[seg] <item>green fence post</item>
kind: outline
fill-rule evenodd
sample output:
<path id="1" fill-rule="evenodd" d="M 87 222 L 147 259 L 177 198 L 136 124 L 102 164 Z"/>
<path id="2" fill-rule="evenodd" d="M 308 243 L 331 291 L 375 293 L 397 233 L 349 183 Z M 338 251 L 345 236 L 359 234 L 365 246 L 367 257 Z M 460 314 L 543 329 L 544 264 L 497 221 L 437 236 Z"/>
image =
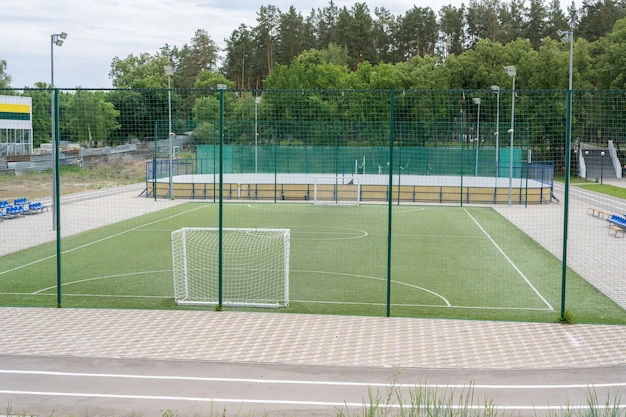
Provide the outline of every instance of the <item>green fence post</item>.
<path id="1" fill-rule="evenodd" d="M 388 232 L 387 265 L 387 289 L 386 316 L 390 317 L 391 313 L 390 309 L 391 301 L 391 263 L 392 227 L 392 210 L 393 204 L 392 200 L 393 174 L 393 157 L 394 135 L 395 102 L 395 90 L 390 90 L 390 121 L 389 144 L 389 158 L 390 162 L 389 167 L 389 180 L 388 203 Z"/>
<path id="2" fill-rule="evenodd" d="M 563 321 L 565 317 L 566 295 L 567 267 L 567 251 L 568 229 L 569 197 L 570 178 L 571 150 L 571 119 L 572 97 L 572 88 L 570 83 L 570 88 L 567 93 L 567 105 L 566 128 L 565 155 L 565 169 L 564 196 L 564 216 L 563 241 L 562 264 L 562 285 L 561 302 L 560 317 Z"/>
<path id="3" fill-rule="evenodd" d="M 218 84 L 219 93 L 220 113 L 219 151 L 219 200 L 218 239 L 219 243 L 218 248 L 218 309 L 221 310 L 223 302 L 223 148 L 224 126 L 224 90 L 226 89 L 226 85 Z"/>
<path id="4" fill-rule="evenodd" d="M 60 208 L 61 204 L 60 195 L 60 148 L 59 144 L 60 140 L 59 115 L 58 89 L 55 88 L 53 92 L 54 98 L 55 139 L 55 159 L 53 162 L 55 165 L 55 197 L 56 205 L 55 209 L 56 223 L 56 240 L 57 262 L 56 268 L 57 270 L 57 307 L 62 308 L 62 270 L 61 257 L 62 253 L 61 246 L 61 221 Z"/>

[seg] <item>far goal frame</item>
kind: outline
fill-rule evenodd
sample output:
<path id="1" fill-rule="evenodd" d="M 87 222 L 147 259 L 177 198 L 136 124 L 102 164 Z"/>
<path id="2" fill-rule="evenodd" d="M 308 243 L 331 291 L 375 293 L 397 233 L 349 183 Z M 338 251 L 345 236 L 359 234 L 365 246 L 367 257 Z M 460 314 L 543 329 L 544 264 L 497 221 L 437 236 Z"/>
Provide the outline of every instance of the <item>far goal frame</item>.
<path id="1" fill-rule="evenodd" d="M 359 206 L 361 199 L 361 184 L 360 177 L 353 175 L 316 175 L 314 178 L 313 201 L 314 205 L 344 205 Z"/>

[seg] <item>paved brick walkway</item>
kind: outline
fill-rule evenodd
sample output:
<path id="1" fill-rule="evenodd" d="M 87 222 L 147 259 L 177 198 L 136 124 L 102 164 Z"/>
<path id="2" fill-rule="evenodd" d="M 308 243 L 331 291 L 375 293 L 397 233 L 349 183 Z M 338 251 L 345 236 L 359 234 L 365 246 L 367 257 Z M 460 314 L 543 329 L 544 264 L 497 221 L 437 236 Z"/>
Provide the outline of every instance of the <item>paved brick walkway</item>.
<path id="1" fill-rule="evenodd" d="M 398 318 L 227 312 L 76 309 L 1 308 L 0 313 L 0 355 L 18 355 L 220 361 L 304 365 L 387 367 L 415 367 L 448 369 L 536 369 L 626 365 L 626 326 L 576 325 Z"/>

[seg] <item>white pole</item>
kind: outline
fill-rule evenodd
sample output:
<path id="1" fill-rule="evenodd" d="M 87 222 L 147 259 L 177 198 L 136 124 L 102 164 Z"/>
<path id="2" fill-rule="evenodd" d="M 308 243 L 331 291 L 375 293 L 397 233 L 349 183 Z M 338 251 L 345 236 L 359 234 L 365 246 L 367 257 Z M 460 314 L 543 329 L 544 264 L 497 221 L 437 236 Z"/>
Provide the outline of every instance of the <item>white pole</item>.
<path id="1" fill-rule="evenodd" d="M 261 97 L 256 97 L 255 100 L 255 127 L 254 131 L 255 139 L 255 173 L 259 172 L 258 171 L 258 117 L 258 106 L 261 101 Z"/>
<path id="2" fill-rule="evenodd" d="M 169 115 L 168 119 L 169 121 L 169 189 L 170 199 L 174 199 L 173 192 L 173 137 L 174 133 L 172 131 L 172 120 L 171 97 L 171 87 L 170 80 L 172 75 L 168 74 L 168 107 Z"/>
<path id="3" fill-rule="evenodd" d="M 475 177 L 478 177 L 478 157 L 480 142 L 480 117 L 481 99 L 479 98 L 475 98 L 473 99 L 474 103 L 478 105 L 477 122 L 477 132 L 475 148 Z"/>
<path id="4" fill-rule="evenodd" d="M 515 88 L 516 66 L 508 66 L 504 68 L 507 75 L 512 77 L 512 95 L 511 118 L 511 125 L 509 130 L 510 136 L 510 144 L 509 167 L 509 189 L 508 204 L 511 205 L 512 203 L 512 188 L 513 166 L 513 154 L 514 132 L 514 119 L 515 97 Z"/>
<path id="5" fill-rule="evenodd" d="M 511 205 L 512 203 L 512 188 L 513 166 L 513 159 L 514 151 L 513 153 L 514 137 L 514 120 L 515 98 L 515 75 L 513 75 L 512 88 L 512 103 L 511 116 L 510 139 L 510 147 L 509 166 L 510 170 L 509 175 L 509 199 L 508 204 Z"/>
<path id="6" fill-rule="evenodd" d="M 173 68 L 169 65 L 164 65 L 164 71 L 168 78 L 168 126 L 169 148 L 169 191 L 170 199 L 174 199 L 173 192 L 173 138 L 174 134 L 172 130 L 172 123 L 171 88 L 171 75 L 173 75 Z"/>
<path id="7" fill-rule="evenodd" d="M 500 87 L 497 85 L 492 85 L 491 88 L 496 94 L 497 98 L 497 108 L 496 121 L 495 142 L 495 147 L 496 153 L 495 157 L 496 169 L 496 177 L 499 177 L 499 126 L 500 94 Z"/>

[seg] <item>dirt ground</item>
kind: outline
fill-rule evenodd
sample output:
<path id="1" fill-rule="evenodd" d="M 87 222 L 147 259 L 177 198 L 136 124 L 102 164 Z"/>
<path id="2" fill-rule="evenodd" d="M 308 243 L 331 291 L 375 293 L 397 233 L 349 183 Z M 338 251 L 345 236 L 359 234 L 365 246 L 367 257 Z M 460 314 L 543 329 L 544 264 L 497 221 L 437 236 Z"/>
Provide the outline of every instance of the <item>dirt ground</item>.
<path id="1" fill-rule="evenodd" d="M 123 160 L 100 165 L 86 169 L 75 167 L 62 167 L 60 178 L 60 191 L 62 195 L 128 184 L 145 181 L 145 167 L 146 161 L 135 161 Z M 30 201 L 52 198 L 52 175 L 50 171 L 40 173 L 29 173 L 22 175 L 0 175 L 0 201 L 12 201 L 17 198 L 26 198 Z"/>

